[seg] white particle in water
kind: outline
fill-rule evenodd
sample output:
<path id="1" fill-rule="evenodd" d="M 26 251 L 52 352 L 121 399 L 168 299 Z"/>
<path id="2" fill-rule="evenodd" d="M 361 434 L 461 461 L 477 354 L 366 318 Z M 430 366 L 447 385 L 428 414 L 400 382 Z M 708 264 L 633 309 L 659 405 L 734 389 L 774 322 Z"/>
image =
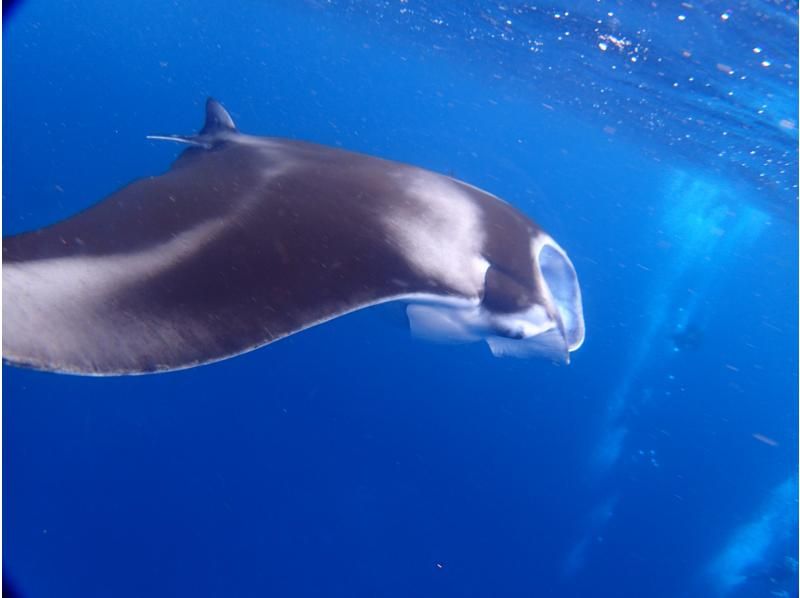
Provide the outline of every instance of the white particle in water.
<path id="1" fill-rule="evenodd" d="M 726 12 L 720 15 L 720 17 L 723 21 L 727 21 L 730 17 L 730 13 Z"/>
<path id="2" fill-rule="evenodd" d="M 604 51 L 606 51 L 608 47 L 606 43 L 602 42 L 598 43 L 599 50 L 606 52 Z"/>
<path id="3" fill-rule="evenodd" d="M 719 63 L 716 66 L 717 70 L 724 73 L 728 75 L 730 75 L 734 74 L 734 70 L 729 66 L 725 64 Z"/>
<path id="4" fill-rule="evenodd" d="M 677 20 L 682 22 L 686 20 L 686 16 L 682 14 L 680 15 L 678 15 Z"/>
<path id="5" fill-rule="evenodd" d="M 761 66 L 766 68 L 767 67 L 771 66 L 771 62 L 767 60 L 765 60 L 761 62 Z"/>
<path id="6" fill-rule="evenodd" d="M 762 48 L 758 47 L 754 47 L 752 50 L 754 54 L 759 54 L 762 52 Z"/>

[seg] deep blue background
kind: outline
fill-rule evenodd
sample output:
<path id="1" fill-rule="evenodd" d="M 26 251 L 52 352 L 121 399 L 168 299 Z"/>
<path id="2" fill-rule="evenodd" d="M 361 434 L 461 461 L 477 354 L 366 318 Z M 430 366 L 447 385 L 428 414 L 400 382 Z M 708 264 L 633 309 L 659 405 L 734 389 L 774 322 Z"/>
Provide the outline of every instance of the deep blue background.
<path id="1" fill-rule="evenodd" d="M 131 180 L 167 169 L 180 148 L 143 139 L 151 133 L 189 133 L 199 128 L 206 95 L 218 96 L 247 133 L 305 139 L 396 159 L 454 175 L 509 200 L 545 227 L 568 250 L 582 279 L 588 340 L 569 366 L 493 358 L 485 346 L 441 347 L 410 338 L 401 307 L 386 306 L 347 316 L 239 358 L 190 371 L 140 378 L 92 379 L 51 375 L 3 367 L 3 568 L 21 596 L 616 596 L 795 596 L 797 504 L 796 63 L 796 7 L 740 2 L 726 19 L 702 2 L 680 22 L 681 6 L 637 12 L 631 4 L 578 2 L 570 15 L 549 1 L 533 12 L 492 3 L 384 3 L 178 2 L 173 3 L 33 2 L 24 3 L 3 27 L 3 233 L 16 233 L 68 216 Z M 717 60 L 679 62 L 687 43 L 702 57 L 724 47 L 728 67 L 741 44 L 734 95 L 685 88 L 689 77 L 729 84 Z M 634 41 L 612 56 L 597 45 L 608 33 Z M 668 35 L 678 23 L 701 23 L 687 41 Z M 690 342 L 674 340 L 683 328 L 692 332 Z"/>

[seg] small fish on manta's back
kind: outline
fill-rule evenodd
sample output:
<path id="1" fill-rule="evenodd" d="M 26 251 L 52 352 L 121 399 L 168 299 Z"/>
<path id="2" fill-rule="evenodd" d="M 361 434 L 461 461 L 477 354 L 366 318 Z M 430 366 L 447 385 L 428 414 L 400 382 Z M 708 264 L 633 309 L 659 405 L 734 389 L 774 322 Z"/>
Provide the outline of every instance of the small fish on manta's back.
<path id="1" fill-rule="evenodd" d="M 583 343 L 584 327 L 580 289 L 573 265 L 561 247 L 526 216 L 496 197 L 458 180 L 405 164 L 303 142 L 241 134 L 219 102 L 208 99 L 205 126 L 197 135 L 158 137 L 189 145 L 165 174 L 136 181 L 87 210 L 52 226 L 3 239 L 3 356 L 6 363 L 48 371 L 90 375 L 140 374 L 186 368 L 228 358 L 361 308 L 395 300 L 405 302 L 412 331 L 427 338 L 457 342 L 486 341 L 495 355 L 548 355 L 565 361 Z"/>

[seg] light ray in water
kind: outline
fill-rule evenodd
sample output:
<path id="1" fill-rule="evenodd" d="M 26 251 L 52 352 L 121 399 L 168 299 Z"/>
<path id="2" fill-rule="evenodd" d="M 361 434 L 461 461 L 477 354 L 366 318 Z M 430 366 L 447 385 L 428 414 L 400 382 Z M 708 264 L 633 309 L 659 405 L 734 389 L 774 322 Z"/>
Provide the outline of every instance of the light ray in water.
<path id="1" fill-rule="evenodd" d="M 597 447 L 592 456 L 592 468 L 595 473 L 602 473 L 614 465 L 621 454 L 627 430 L 623 420 L 636 395 L 636 385 L 651 366 L 664 363 L 670 353 L 660 350 L 664 345 L 661 340 L 671 334 L 685 330 L 696 319 L 698 310 L 708 293 L 726 273 L 728 262 L 745 252 L 755 243 L 769 222 L 768 216 L 760 210 L 737 199 L 731 190 L 708 179 L 695 177 L 685 172 L 678 172 L 663 193 L 668 206 L 656 230 L 662 235 L 662 245 L 671 252 L 648 293 L 649 301 L 643 309 L 647 319 L 624 362 L 626 366 L 610 399 Z M 685 297 L 687 289 L 691 289 L 688 302 L 681 306 L 676 305 L 676 297 Z"/>
<path id="2" fill-rule="evenodd" d="M 593 545 L 602 542 L 602 534 L 609 520 L 613 517 L 619 496 L 615 494 L 608 497 L 596 505 L 590 512 L 584 533 L 571 549 L 567 555 L 562 566 L 562 576 L 571 577 L 575 575 L 583 568 L 589 552 Z"/>
<path id="3" fill-rule="evenodd" d="M 781 540 L 788 541 L 789 535 L 797 530 L 797 480 L 793 475 L 773 489 L 762 506 L 749 521 L 736 529 L 725 546 L 709 565 L 708 572 L 711 582 L 719 594 L 725 594 L 744 583 L 760 565 L 764 564 L 771 551 Z"/>

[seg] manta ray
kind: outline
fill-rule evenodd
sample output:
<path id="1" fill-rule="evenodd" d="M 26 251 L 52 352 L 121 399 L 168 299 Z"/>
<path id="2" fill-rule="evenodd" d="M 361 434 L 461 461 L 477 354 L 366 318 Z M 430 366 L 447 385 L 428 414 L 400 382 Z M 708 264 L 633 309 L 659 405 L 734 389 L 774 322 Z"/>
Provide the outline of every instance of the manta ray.
<path id="1" fill-rule="evenodd" d="M 215 100 L 208 99 L 204 127 L 195 135 L 154 136 L 188 145 L 169 170 L 160 175 L 137 180 L 84 211 L 50 226 L 3 239 L 3 357 L 6 363 L 48 371 L 87 375 L 143 374 L 188 368 L 233 357 L 351 312 L 390 301 L 404 301 L 412 332 L 428 338 L 454 342 L 486 341 L 494 355 L 545 355 L 565 361 L 585 340 L 580 286 L 571 260 L 554 239 L 509 203 L 459 180 L 406 164 L 295 140 L 253 136 L 239 132 L 228 112 Z"/>

